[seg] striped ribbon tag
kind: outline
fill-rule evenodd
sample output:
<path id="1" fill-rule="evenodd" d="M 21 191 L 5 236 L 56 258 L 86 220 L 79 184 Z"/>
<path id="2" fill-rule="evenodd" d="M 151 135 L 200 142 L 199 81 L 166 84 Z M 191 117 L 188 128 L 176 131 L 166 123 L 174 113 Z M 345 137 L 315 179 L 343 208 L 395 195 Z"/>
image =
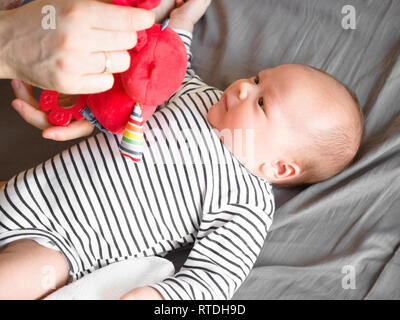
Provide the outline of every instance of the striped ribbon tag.
<path id="1" fill-rule="evenodd" d="M 143 125 L 143 120 L 141 108 L 138 103 L 136 103 L 130 117 L 125 129 L 120 146 L 120 151 L 123 155 L 128 157 L 137 162 L 141 161 L 143 153 L 144 146 Z"/>

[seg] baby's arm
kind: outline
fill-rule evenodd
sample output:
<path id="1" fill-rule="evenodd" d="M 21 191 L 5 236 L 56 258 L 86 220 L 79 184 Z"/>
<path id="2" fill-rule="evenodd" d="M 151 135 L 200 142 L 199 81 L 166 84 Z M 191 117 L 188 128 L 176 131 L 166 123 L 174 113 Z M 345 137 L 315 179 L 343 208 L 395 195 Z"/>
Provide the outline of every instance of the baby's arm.
<path id="1" fill-rule="evenodd" d="M 231 299 L 251 270 L 260 252 L 272 221 L 274 207 L 270 201 L 269 206 L 263 209 L 251 205 L 229 204 L 218 210 L 203 215 L 193 248 L 181 270 L 172 277 L 165 279 L 161 282 L 133 290 L 123 297 L 123 299 L 181 299 L 185 300 L 214 299 Z"/>
<path id="2" fill-rule="evenodd" d="M 204 299 L 231 299 L 251 270 L 260 252 L 272 221 L 273 206 L 271 200 L 268 206 L 262 208 L 247 204 L 228 204 L 203 215 L 198 231 L 194 245 L 183 267 L 173 276 L 151 286 L 159 291 L 165 299 L 193 300 Z"/>
<path id="3" fill-rule="evenodd" d="M 170 20 L 169 27 L 175 29 L 179 29 L 184 30 L 189 32 L 193 32 L 194 25 L 204 14 L 211 2 L 211 0 L 176 0 L 176 4 L 177 8 L 172 11 L 170 15 Z"/>
<path id="4" fill-rule="evenodd" d="M 189 0 L 185 1 L 181 0 L 173 0 L 177 7 L 170 14 L 170 21 L 168 27 L 174 30 L 179 36 L 183 42 L 187 53 L 187 68 L 185 76 L 180 87 L 172 97 L 181 96 L 182 90 L 192 84 L 197 87 L 206 85 L 196 74 L 191 65 L 192 57 L 191 48 L 190 50 L 192 39 L 192 33 L 194 25 L 204 14 L 211 1 L 212 0 Z M 169 104 L 171 100 L 168 100 L 158 107 L 161 109 Z"/>

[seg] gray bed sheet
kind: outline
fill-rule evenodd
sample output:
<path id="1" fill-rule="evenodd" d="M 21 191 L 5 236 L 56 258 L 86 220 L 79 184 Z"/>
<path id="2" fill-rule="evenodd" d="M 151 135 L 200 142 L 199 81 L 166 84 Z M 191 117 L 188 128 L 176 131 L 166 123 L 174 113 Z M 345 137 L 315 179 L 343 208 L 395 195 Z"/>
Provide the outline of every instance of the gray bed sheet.
<path id="1" fill-rule="evenodd" d="M 194 57 L 193 65 L 198 74 L 210 84 L 222 89 L 238 78 L 251 76 L 262 69 L 286 63 L 302 63 L 323 69 L 345 83 L 357 93 L 365 116 L 365 134 L 361 148 L 354 165 L 330 180 L 304 188 L 280 189 L 274 188 L 277 205 L 274 221 L 255 267 L 235 295 L 233 299 L 400 299 L 400 91 L 400 0 L 213 0 L 211 7 L 195 29 L 192 50 Z M 20 120 L 10 106 L 12 96 L 8 81 L 0 80 L 0 180 L 9 178 L 17 172 L 32 166 L 77 142 L 60 143 L 43 140 L 39 131 Z M 342 29 L 342 7 L 351 4 L 356 10 L 356 30 Z M 171 256 L 177 265 L 182 264 L 189 248 Z"/>

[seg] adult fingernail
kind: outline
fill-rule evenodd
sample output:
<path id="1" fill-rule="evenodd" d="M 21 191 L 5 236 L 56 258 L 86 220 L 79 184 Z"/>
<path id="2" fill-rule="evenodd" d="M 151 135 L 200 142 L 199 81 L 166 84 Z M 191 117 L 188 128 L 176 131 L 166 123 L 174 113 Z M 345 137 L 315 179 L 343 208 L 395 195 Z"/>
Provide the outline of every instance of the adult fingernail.
<path id="1" fill-rule="evenodd" d="M 18 102 L 14 102 L 12 105 L 16 111 L 21 111 L 22 107 L 22 104 L 21 103 L 17 101 Z"/>

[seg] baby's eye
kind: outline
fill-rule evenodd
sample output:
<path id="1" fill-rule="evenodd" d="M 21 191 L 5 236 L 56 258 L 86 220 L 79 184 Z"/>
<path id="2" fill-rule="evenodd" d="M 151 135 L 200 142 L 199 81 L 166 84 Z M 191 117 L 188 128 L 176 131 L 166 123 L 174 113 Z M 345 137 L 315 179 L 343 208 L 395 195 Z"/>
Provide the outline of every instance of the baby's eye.
<path id="1" fill-rule="evenodd" d="M 263 98 L 259 98 L 258 103 L 258 104 L 262 109 L 264 105 Z"/>
<path id="2" fill-rule="evenodd" d="M 259 83 L 259 79 L 258 75 L 257 75 L 254 80 L 255 84 L 258 84 Z"/>

